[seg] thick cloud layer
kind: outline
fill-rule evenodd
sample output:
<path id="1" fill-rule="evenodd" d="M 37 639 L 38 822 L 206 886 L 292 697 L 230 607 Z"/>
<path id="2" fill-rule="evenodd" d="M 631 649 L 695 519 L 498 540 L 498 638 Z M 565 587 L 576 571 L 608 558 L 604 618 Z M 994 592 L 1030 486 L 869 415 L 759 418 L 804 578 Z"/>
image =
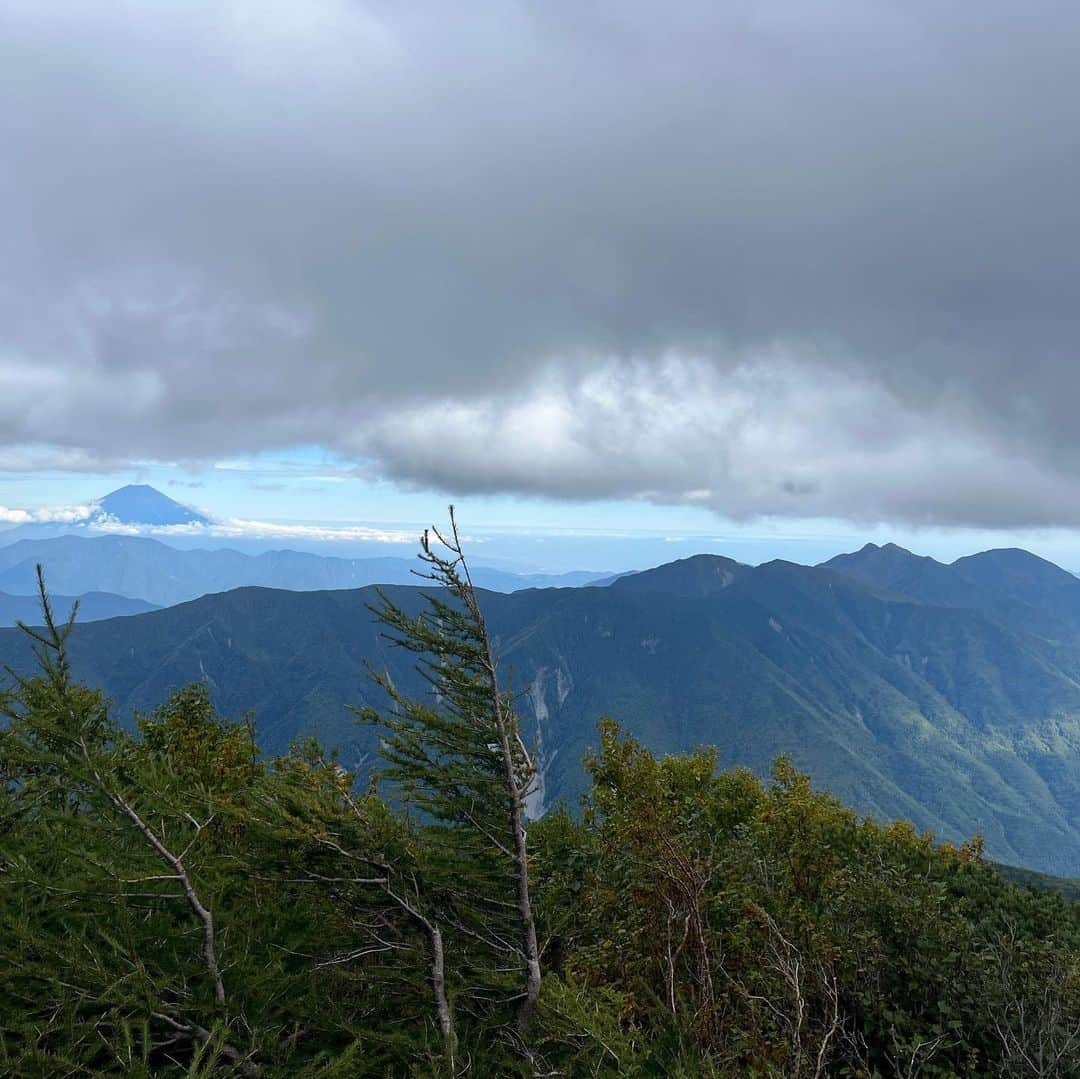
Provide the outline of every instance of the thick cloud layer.
<path id="1" fill-rule="evenodd" d="M 735 516 L 772 513 L 988 526 L 1080 523 L 1080 449 L 1073 416 L 1080 395 L 1077 208 L 1080 7 L 1064 3 L 849 0 L 820 6 L 785 0 L 666 5 L 620 0 L 387 4 L 374 0 L 120 2 L 13 0 L 0 14 L 0 458 L 90 466 L 143 458 L 196 461 L 296 444 L 321 443 L 401 482 L 457 492 L 518 491 L 565 498 L 628 497 L 697 502 Z"/>

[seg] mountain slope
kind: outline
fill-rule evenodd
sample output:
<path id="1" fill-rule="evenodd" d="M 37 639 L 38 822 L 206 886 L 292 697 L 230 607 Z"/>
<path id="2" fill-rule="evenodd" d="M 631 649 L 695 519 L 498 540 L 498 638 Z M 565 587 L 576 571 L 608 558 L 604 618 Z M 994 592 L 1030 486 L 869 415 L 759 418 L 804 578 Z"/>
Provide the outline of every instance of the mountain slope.
<path id="1" fill-rule="evenodd" d="M 965 578 L 978 586 L 1014 600 L 1033 605 L 1052 614 L 1063 622 L 1080 631 L 1080 579 L 1048 561 L 1021 549 L 995 549 L 959 559 L 950 567 Z"/>
<path id="2" fill-rule="evenodd" d="M 919 556 L 895 544 L 878 545 L 869 543 L 857 552 L 838 555 L 823 564 L 827 568 L 857 579 L 876 588 L 942 606 L 955 606 L 979 609 L 986 605 L 986 596 L 982 590 L 951 567 L 926 556 Z"/>
<path id="3" fill-rule="evenodd" d="M 925 556 L 919 556 L 893 543 L 880 546 L 870 543 L 857 552 L 837 556 L 822 565 L 880 590 L 934 605 L 979 611 L 1003 625 L 1022 628 L 1040 636 L 1056 640 L 1070 639 L 1080 630 L 1080 581 L 1053 565 L 1025 552 L 1013 552 L 1066 578 L 1076 597 L 1074 610 L 1062 592 L 1060 579 L 1051 582 L 1043 581 L 1041 588 L 1027 587 L 1021 573 L 1014 574 L 1015 579 L 992 557 L 1000 552 L 987 552 L 947 565 Z"/>
<path id="4" fill-rule="evenodd" d="M 523 693 L 521 708 L 542 748 L 543 787 L 532 803 L 537 811 L 559 798 L 575 800 L 583 785 L 580 754 L 593 743 L 596 718 L 612 715 L 652 747 L 663 751 L 714 742 L 726 764 L 744 764 L 761 771 L 782 751 L 836 794 L 881 817 L 904 817 L 957 841 L 983 831 L 992 857 L 1068 876 L 1080 873 L 1080 666 L 1074 651 L 975 610 L 926 604 L 879 590 L 835 571 L 776 562 L 753 568 L 705 556 L 619 579 L 607 588 L 535 590 L 482 597 L 507 678 Z M 387 649 L 365 605 L 375 601 L 374 590 L 297 593 L 247 588 L 134 618 L 77 627 L 71 646 L 77 675 L 108 690 L 124 711 L 151 708 L 181 684 L 205 679 L 226 713 L 254 709 L 263 745 L 279 751 L 301 732 L 315 730 L 353 767 L 366 768 L 378 745 L 372 732 L 355 726 L 345 705 L 380 702 L 367 677 L 365 663 L 389 669 L 396 685 L 416 694 L 425 691 L 406 654 Z M 25 640 L 1 631 L 0 660 L 25 670 L 30 658 Z M 396 600 L 411 607 L 421 602 L 419 588 L 390 588 Z"/>

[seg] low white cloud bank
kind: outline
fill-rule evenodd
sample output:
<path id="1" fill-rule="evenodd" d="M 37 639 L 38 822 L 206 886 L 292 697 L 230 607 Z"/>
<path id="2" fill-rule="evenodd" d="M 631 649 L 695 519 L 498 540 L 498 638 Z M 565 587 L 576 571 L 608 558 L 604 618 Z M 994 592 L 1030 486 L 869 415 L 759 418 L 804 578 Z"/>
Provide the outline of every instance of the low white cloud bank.
<path id="1" fill-rule="evenodd" d="M 721 369 L 706 361 L 671 358 L 659 363 L 612 363 L 583 375 L 547 372 L 513 396 L 427 403 L 367 423 L 352 436 L 355 451 L 376 456 L 385 472 L 406 483 L 421 483 L 471 493 L 515 491 L 556 498 L 619 498 L 703 505 L 738 520 L 756 516 L 839 517 L 866 522 L 898 518 L 918 525 L 1031 526 L 1080 523 L 1080 495 L 1069 463 L 1017 452 L 1007 435 L 970 424 L 962 404 L 943 398 L 908 403 L 856 368 L 842 369 L 796 361 L 780 356 Z"/>
<path id="2" fill-rule="evenodd" d="M 0 525 L 57 525 L 97 535 L 125 535 L 166 539 L 170 537 L 275 541 L 299 541 L 325 543 L 352 543 L 407 544 L 415 548 L 416 531 L 404 531 L 361 525 L 332 526 L 315 524 L 270 522 L 251 519 L 235 518 L 171 525 L 157 525 L 122 521 L 104 512 L 94 503 L 83 505 L 31 509 L 13 508 L 0 505 Z"/>
<path id="3" fill-rule="evenodd" d="M 93 507 L 89 505 L 34 509 L 30 510 L 0 506 L 0 523 L 16 525 L 27 524 L 77 524 L 87 521 L 93 513 Z"/>
<path id="4" fill-rule="evenodd" d="M 205 537 L 215 539 L 236 539 L 297 541 L 335 543 L 361 542 L 416 545 L 416 533 L 385 529 L 359 525 L 333 526 L 268 522 L 248 519 L 230 518 L 206 524 L 200 523 L 160 526 L 126 523 L 104 517 L 93 522 L 94 531 L 110 534 L 161 537 Z"/>

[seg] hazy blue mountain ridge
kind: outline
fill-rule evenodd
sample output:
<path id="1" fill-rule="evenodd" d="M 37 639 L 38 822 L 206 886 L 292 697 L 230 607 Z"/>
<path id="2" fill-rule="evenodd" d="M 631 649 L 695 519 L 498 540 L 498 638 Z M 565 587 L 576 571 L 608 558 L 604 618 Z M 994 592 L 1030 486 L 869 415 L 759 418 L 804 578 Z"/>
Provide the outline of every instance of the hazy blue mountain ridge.
<path id="1" fill-rule="evenodd" d="M 69 617 L 73 605 L 77 600 L 79 604 L 78 618 L 82 623 L 146 613 L 158 608 L 144 601 L 107 593 L 93 592 L 76 597 L 57 594 L 50 597 L 56 617 L 65 619 Z M 30 625 L 40 624 L 41 618 L 40 604 L 36 596 L 12 595 L 0 592 L 0 626 L 10 627 L 21 621 Z"/>
<path id="2" fill-rule="evenodd" d="M 127 485 L 81 508 L 70 508 L 54 520 L 31 522 L 0 529 L 4 582 L 0 586 L 15 594 L 28 595 L 35 591 L 36 563 L 45 564 L 51 587 L 60 585 L 73 592 L 112 591 L 165 606 L 212 592 L 252 585 L 303 590 L 359 587 L 376 583 L 416 583 L 416 558 L 384 556 L 385 543 L 367 542 L 368 550 L 356 550 L 354 541 L 339 548 L 332 539 L 317 540 L 294 535 L 290 541 L 297 549 L 273 548 L 267 539 L 226 530 L 227 543 L 214 518 L 177 501 L 148 485 Z M 536 587 L 576 587 L 615 577 L 611 570 L 544 573 L 481 564 L 473 566 L 478 585 L 501 592 Z"/>
<path id="3" fill-rule="evenodd" d="M 139 599 L 160 607 L 239 587 L 256 586 L 298 590 L 354 588 L 375 584 L 418 584 L 415 558 L 337 558 L 281 549 L 252 555 L 229 549 L 178 549 L 154 539 L 121 535 L 99 536 L 68 536 L 37 540 L 21 540 L 0 548 L 0 590 L 19 595 L 31 595 L 36 589 L 36 564 L 43 564 L 50 589 L 69 594 L 103 591 Z M 497 591 L 509 591 L 521 588 L 577 586 L 608 574 L 519 575 L 479 566 L 473 572 L 478 585 Z"/>

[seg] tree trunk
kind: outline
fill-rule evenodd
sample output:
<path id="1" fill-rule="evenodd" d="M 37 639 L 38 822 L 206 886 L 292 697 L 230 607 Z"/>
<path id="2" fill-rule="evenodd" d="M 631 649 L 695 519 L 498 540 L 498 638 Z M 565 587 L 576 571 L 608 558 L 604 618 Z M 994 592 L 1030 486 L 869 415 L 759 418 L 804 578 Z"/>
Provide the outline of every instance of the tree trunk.
<path id="1" fill-rule="evenodd" d="M 489 683 L 492 710 L 498 736 L 508 794 L 510 827 L 513 837 L 513 856 L 517 910 L 521 925 L 522 951 L 527 973 L 525 994 L 518 1008 L 515 1023 L 518 1032 L 524 1034 L 531 1020 L 541 988 L 541 973 L 538 944 L 529 885 L 527 842 L 524 820 L 525 793 L 518 784 L 511 733 L 498 686 L 497 671 L 489 636 L 468 567 L 461 550 L 453 508 L 449 507 L 455 552 L 459 557 L 466 584 L 466 599 L 483 644 L 483 667 Z M 522 744 L 521 749 L 531 774 L 532 764 Z"/>

